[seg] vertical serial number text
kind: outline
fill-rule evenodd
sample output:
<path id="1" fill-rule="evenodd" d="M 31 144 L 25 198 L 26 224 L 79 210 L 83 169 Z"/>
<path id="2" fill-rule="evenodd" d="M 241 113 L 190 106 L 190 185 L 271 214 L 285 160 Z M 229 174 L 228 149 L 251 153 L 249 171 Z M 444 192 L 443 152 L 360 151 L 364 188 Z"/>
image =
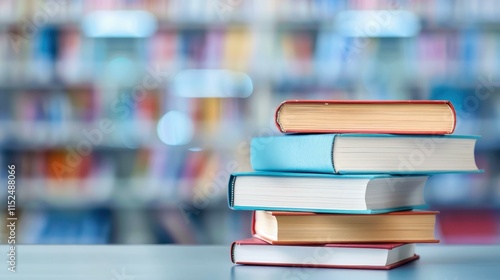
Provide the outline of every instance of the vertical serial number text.
<path id="1" fill-rule="evenodd" d="M 6 223 L 8 230 L 8 244 L 10 244 L 7 254 L 7 269 L 12 272 L 16 272 L 16 252 L 16 228 L 17 224 L 16 207 L 16 186 L 15 165 L 8 165 L 7 168 L 8 168 L 7 183 L 8 184 L 7 191 L 7 219 Z"/>

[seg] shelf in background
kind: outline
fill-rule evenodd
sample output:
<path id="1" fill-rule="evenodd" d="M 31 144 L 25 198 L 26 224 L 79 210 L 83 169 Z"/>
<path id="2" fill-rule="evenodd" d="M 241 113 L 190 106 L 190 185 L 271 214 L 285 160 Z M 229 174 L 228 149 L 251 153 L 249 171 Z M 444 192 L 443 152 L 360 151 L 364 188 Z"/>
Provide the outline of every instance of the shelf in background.
<path id="1" fill-rule="evenodd" d="M 102 131 L 102 120 L 90 122 L 70 121 L 63 120 L 51 122 L 47 121 L 36 121 L 32 122 L 24 121 L 6 121 L 0 122 L 0 143 L 5 143 L 0 145 L 0 149 L 8 149 L 15 150 L 20 149 L 59 148 L 63 148 L 69 145 L 75 147 L 83 142 L 87 142 L 94 148 L 127 148 L 148 147 L 153 148 L 163 145 L 156 136 L 156 123 L 151 121 L 129 120 L 131 121 L 113 121 L 108 118 Z M 93 133 L 99 133 L 99 137 L 94 135 L 88 136 Z M 94 138 L 89 140 L 89 137 Z"/>
<path id="2" fill-rule="evenodd" d="M 46 91 L 57 91 L 78 90 L 91 90 L 95 88 L 95 85 L 91 83 L 63 83 L 59 82 L 43 83 L 38 83 L 0 83 L 0 93 L 3 93 L 3 91 L 9 91 L 28 90 L 45 92 Z"/>
<path id="3" fill-rule="evenodd" d="M 264 79 L 261 71 L 245 72 L 251 78 L 256 88 L 261 87 L 262 83 L 271 88 L 272 92 L 277 93 L 285 92 L 324 91 L 351 91 L 363 89 L 363 85 L 347 76 L 338 76 L 334 79 L 325 80 L 321 73 L 311 73 L 306 76 L 288 77 L 281 75 L 274 74 Z M 28 91 L 37 92 L 44 94 L 49 91 L 65 91 L 82 90 L 82 93 L 94 90 L 116 90 L 116 87 L 109 86 L 99 83 L 91 83 L 63 82 L 58 81 L 42 83 L 35 82 L 15 83 L 4 83 L 0 82 L 0 94 L 15 94 L 19 91 Z M 434 79 L 430 82 L 432 87 L 436 86 L 443 87 L 475 91 L 479 86 L 488 86 L 487 90 L 492 90 L 500 92 L 500 82 L 486 85 L 481 84 L 480 76 L 472 78 L 468 76 L 450 76 L 440 79 Z M 404 83 L 404 87 L 408 89 L 427 87 L 428 79 L 420 78 L 414 78 L 410 80 L 405 79 Z M 169 83 L 166 82 L 154 88 L 156 90 L 168 92 L 171 88 Z M 130 89 L 141 85 L 138 82 L 138 85 L 130 86 L 120 86 L 121 89 Z M 175 74 L 187 69 L 172 67 L 178 70 L 170 70 Z M 456 61 L 457 66 L 461 64 L 461 61 Z M 497 79 L 493 77 L 493 83 Z"/>
<path id="4" fill-rule="evenodd" d="M 18 179 L 16 193 L 17 208 L 25 210 L 48 209 L 97 209 L 101 208 L 118 209 L 172 209 L 181 211 L 183 209 L 206 210 L 228 209 L 226 199 L 227 194 L 224 188 L 216 188 L 217 193 L 190 197 L 194 194 L 182 193 L 190 189 L 194 189 L 202 184 L 196 179 L 169 180 L 153 178 L 117 179 L 111 177 L 107 178 L 71 179 L 58 180 L 54 179 Z M 204 182 L 209 185 L 212 182 Z"/>
<path id="5" fill-rule="evenodd" d="M 0 121 L 0 150 L 9 151 L 63 149 L 85 144 L 90 144 L 92 149 L 101 150 L 144 149 L 157 149 L 168 146 L 159 139 L 157 130 L 158 122 L 145 120 L 114 121 L 107 119 L 106 128 L 111 127 L 109 132 L 100 129 L 103 119 L 90 122 L 70 121 L 60 121 L 56 122 L 40 121 L 31 122 L 25 121 Z M 197 130 L 194 132 L 192 140 L 180 147 L 216 148 L 226 150 L 237 149 L 236 145 L 249 140 L 254 133 L 261 132 L 253 123 L 229 120 L 218 122 L 214 128 L 212 123 L 206 122 L 199 122 L 194 124 Z M 232 130 L 231 136 L 221 137 L 219 136 Z M 247 130 L 237 130 L 245 126 Z M 96 133 L 101 136 L 93 135 Z"/>

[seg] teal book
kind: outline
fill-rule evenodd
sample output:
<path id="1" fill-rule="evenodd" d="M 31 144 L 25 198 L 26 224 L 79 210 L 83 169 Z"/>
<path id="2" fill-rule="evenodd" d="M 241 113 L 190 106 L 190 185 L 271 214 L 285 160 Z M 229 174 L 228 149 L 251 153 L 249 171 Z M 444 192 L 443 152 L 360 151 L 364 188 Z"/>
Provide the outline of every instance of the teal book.
<path id="1" fill-rule="evenodd" d="M 289 135 L 253 138 L 251 145 L 251 163 L 254 170 L 259 171 L 292 172 L 303 172 L 341 174 L 406 174 L 468 173 L 481 172 L 475 163 L 474 150 L 478 136 L 452 135 L 430 135 L 426 136 L 412 135 L 368 134 L 307 134 L 305 135 Z"/>
<path id="2" fill-rule="evenodd" d="M 229 208 L 237 210 L 259 210 L 305 212 L 363 214 L 373 214 L 420 208 L 425 206 L 423 190 L 428 176 L 401 176 L 379 175 L 346 175 L 303 173 L 264 172 L 233 173 L 229 178 L 228 197 Z"/>

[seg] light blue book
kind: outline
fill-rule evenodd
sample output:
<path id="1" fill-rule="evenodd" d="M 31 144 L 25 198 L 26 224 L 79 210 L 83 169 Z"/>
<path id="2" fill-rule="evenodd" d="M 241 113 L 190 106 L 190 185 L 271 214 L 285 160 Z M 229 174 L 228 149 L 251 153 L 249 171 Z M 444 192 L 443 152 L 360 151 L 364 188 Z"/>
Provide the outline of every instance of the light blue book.
<path id="1" fill-rule="evenodd" d="M 423 191 L 427 176 L 401 176 L 379 175 L 346 175 L 299 173 L 265 172 L 232 173 L 229 181 L 228 194 L 229 208 L 237 210 L 262 210 L 331 213 L 372 214 L 419 208 L 425 206 Z"/>
<path id="2" fill-rule="evenodd" d="M 308 135 L 287 135 L 271 137 L 261 137 L 252 139 L 251 148 L 251 163 L 254 170 L 261 171 L 292 172 L 305 172 L 339 174 L 426 174 L 449 173 L 466 173 L 481 172 L 475 163 L 474 150 L 478 136 L 444 135 L 431 135 L 427 136 L 376 134 L 310 134 Z"/>

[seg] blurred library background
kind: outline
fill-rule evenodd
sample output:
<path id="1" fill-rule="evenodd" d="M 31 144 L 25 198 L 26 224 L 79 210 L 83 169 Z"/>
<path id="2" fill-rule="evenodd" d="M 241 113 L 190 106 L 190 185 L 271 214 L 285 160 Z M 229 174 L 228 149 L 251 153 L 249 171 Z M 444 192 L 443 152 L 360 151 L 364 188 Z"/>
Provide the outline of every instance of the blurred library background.
<path id="1" fill-rule="evenodd" d="M 437 233 L 443 243 L 500 243 L 500 12 L 495 1 L 457 1 L 279 0 L 98 0 L 84 1 L 54 0 L 32 1 L 0 0 L 0 157 L 3 187 L 7 185 L 7 164 L 16 164 L 16 207 L 18 243 L 133 243 L 226 244 L 250 235 L 250 212 L 228 210 L 226 197 L 229 173 L 250 170 L 249 145 L 251 137 L 278 134 L 273 122 L 274 109 L 285 99 L 449 99 L 457 110 L 457 134 L 482 135 L 476 149 L 477 165 L 486 171 L 481 174 L 438 175 L 430 179 L 426 187 L 426 200 L 430 208 L 439 210 Z M 2 188 L 0 206 L 7 208 L 7 188 Z M 7 228 L 2 226 L 0 241 L 6 243 Z"/>

